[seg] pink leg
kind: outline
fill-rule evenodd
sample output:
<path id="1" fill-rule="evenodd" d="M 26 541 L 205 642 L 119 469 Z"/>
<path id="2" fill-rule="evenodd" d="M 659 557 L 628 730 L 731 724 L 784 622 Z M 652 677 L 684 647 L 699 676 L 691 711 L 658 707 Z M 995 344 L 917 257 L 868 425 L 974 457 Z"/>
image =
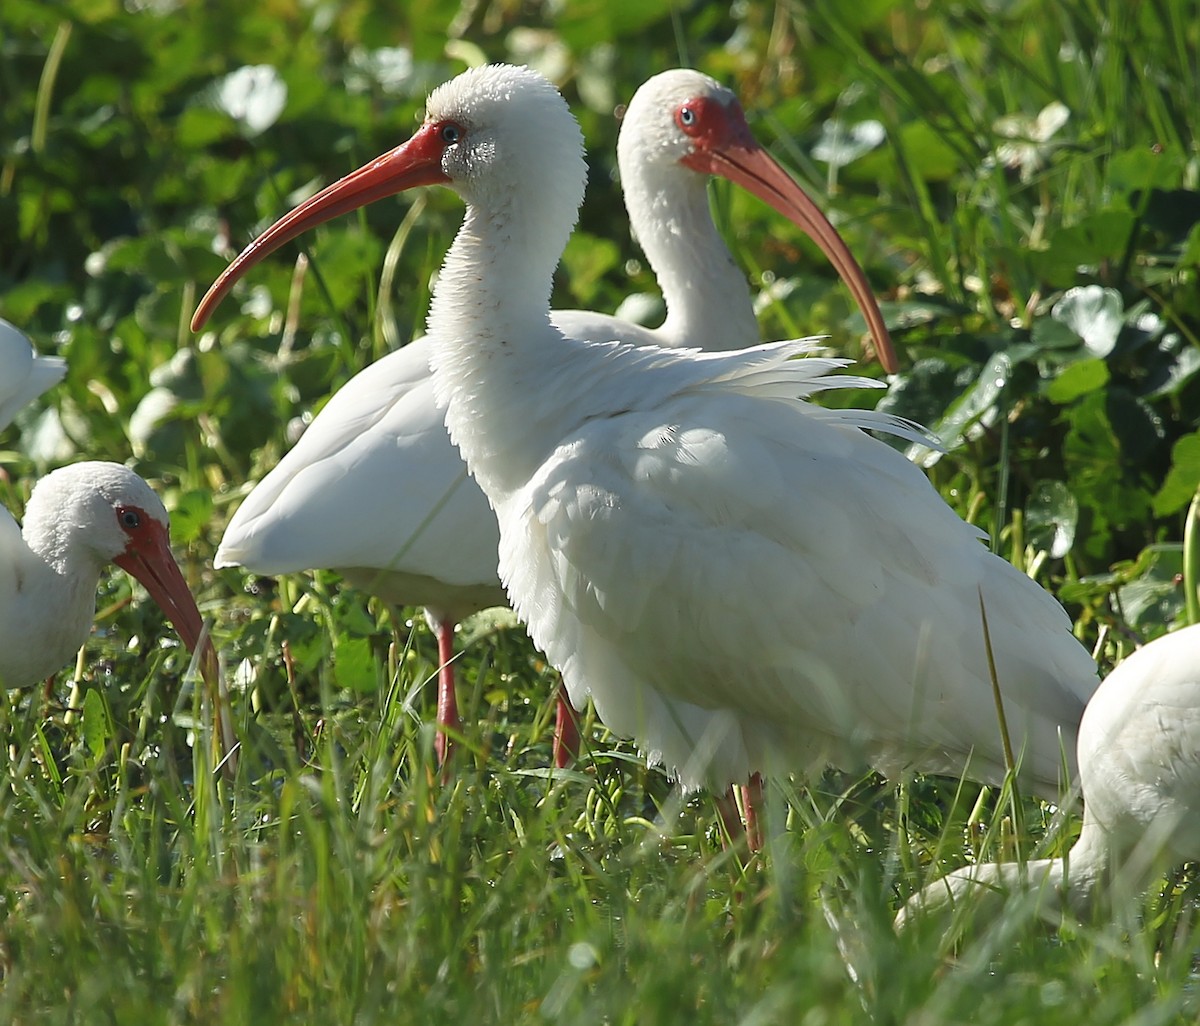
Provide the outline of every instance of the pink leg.
<path id="1" fill-rule="evenodd" d="M 438 676 L 437 733 L 435 739 L 435 749 L 439 766 L 445 767 L 451 751 L 451 742 L 447 729 L 461 733 L 461 723 L 457 705 L 453 664 L 454 654 L 454 622 L 440 617 L 433 624 L 438 646 L 439 669 Z"/>
<path id="2" fill-rule="evenodd" d="M 745 827 L 748 847 L 751 852 L 756 852 L 762 849 L 762 836 L 760 818 L 763 796 L 763 781 L 760 774 L 754 773 L 750 777 L 743 790 L 743 802 L 745 814 Z"/>
<path id="3" fill-rule="evenodd" d="M 730 786 L 725 793 L 716 799 L 716 804 L 724 829 L 723 844 L 736 843 L 739 838 L 745 837 L 748 850 L 752 853 L 761 850 L 762 844 L 760 817 L 763 781 L 759 774 L 755 773 L 749 779 L 748 783 L 742 787 L 745 816 L 744 823 L 736 798 L 734 786 Z"/>
<path id="4" fill-rule="evenodd" d="M 553 742 L 553 757 L 556 768 L 562 769 L 574 762 L 578 757 L 580 749 L 580 738 L 578 724 L 578 715 L 571 704 L 564 685 L 560 680 L 558 691 L 555 728 Z"/>

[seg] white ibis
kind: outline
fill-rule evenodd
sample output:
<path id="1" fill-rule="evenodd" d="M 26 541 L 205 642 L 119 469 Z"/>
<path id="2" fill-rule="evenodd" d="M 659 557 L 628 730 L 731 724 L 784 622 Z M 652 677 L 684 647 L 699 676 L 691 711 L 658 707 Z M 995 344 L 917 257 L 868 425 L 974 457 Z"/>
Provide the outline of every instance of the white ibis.
<path id="1" fill-rule="evenodd" d="M 228 525 L 214 561 L 217 567 L 236 565 L 271 575 L 321 568 L 336 569 L 351 583 L 396 605 L 423 605 L 440 646 L 438 755 L 445 755 L 446 728 L 458 730 L 452 661 L 454 625 L 466 615 L 507 601 L 497 573 L 498 529 L 494 515 L 447 434 L 429 376 L 429 338 L 421 338 L 365 368 L 333 396 L 296 445 L 247 497 Z M 877 306 L 844 242 L 810 200 L 754 141 L 735 95 L 704 74 L 681 68 L 652 77 L 634 95 L 621 122 L 617 159 L 631 224 L 661 285 L 668 314 L 663 325 L 655 330 L 587 310 L 552 313 L 552 322 L 570 337 L 717 350 L 741 348 L 759 341 L 749 288 L 712 223 L 706 187 L 707 174 L 720 174 L 739 182 L 797 223 L 817 241 L 853 290 L 873 331 L 882 361 L 894 371 L 896 358 Z M 560 706 L 557 742 L 568 723 Z M 562 765 L 567 746 L 556 745 L 556 759 Z"/>
<path id="2" fill-rule="evenodd" d="M 434 389 L 452 438 L 498 516 L 500 577 L 515 608 L 579 705 L 590 696 L 604 722 L 676 773 L 684 786 L 722 789 L 755 771 L 786 772 L 828 762 L 999 777 L 1006 771 L 979 611 L 986 608 L 1000 691 L 1024 780 L 1057 795 L 1061 744 L 1072 749 L 1078 718 L 1096 683 L 1092 659 L 1071 635 L 1067 615 L 1044 590 L 981 544 L 982 533 L 953 514 L 917 467 L 863 429 L 923 438 L 912 425 L 866 410 L 825 410 L 804 401 L 818 391 L 870 383 L 832 373 L 846 361 L 791 358 L 814 350 L 810 341 L 779 343 L 735 353 L 702 353 L 565 337 L 549 321 L 550 281 L 581 201 L 585 173 L 578 127 L 555 88 L 529 69 L 491 66 L 466 72 L 431 94 L 424 124 L 410 140 L 302 203 L 251 244 L 210 289 L 192 321 L 198 329 L 241 273 L 283 242 L 332 216 L 417 185 L 448 184 L 467 201 L 467 214 L 438 278 L 428 323 Z M 760 152 L 730 145 L 738 172 L 767 191 Z M 685 136 L 705 137 L 708 104 L 677 112 Z"/>
<path id="3" fill-rule="evenodd" d="M 17 411 L 60 380 L 66 372 L 66 362 L 56 357 L 37 356 L 27 336 L 6 321 L 0 318 L 0 431 L 11 422 Z"/>
<path id="4" fill-rule="evenodd" d="M 144 585 L 191 651 L 195 651 L 202 633 L 202 619 L 169 547 L 167 511 L 147 483 L 127 468 L 110 462 L 81 462 L 54 471 L 36 483 L 26 508 L 23 529 L 0 508 L 0 688 L 24 687 L 49 677 L 67 663 L 86 640 L 94 617 L 96 585 L 105 566 L 112 561 Z"/>
<path id="5" fill-rule="evenodd" d="M 1079 731 L 1077 754 L 1085 815 L 1080 835 L 1066 857 L 1024 863 L 986 863 L 957 870 L 913 896 L 897 915 L 897 925 L 956 904 L 972 893 L 982 902 L 1002 900 L 1007 894 L 1024 889 L 1037 894 L 1039 911 L 1049 915 L 1064 903 L 1077 915 L 1086 914 L 1098 898 L 1137 896 L 1159 871 L 1200 858 L 1200 624 L 1159 638 L 1134 652 L 1106 677 L 1087 705 Z"/>

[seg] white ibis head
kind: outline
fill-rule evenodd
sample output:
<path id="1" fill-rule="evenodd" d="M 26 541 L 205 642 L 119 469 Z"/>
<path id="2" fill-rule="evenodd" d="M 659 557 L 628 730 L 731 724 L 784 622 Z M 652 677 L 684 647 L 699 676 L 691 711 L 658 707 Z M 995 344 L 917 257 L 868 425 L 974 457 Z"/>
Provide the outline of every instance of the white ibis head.
<path id="1" fill-rule="evenodd" d="M 466 72 L 432 92 L 423 125 L 411 139 L 314 195 L 267 229 L 230 264 L 205 295 L 192 318 L 192 330 L 199 330 L 234 283 L 259 260 L 313 226 L 380 199 L 420 185 L 452 184 L 465 200 L 502 217 L 508 196 L 536 192 L 547 215 L 542 224 L 557 223 L 550 211 L 575 210 L 579 199 L 575 192 L 584 174 L 580 134 L 559 93 L 539 75 L 522 68 L 494 64 Z M 722 175 L 747 189 L 800 226 L 819 245 L 852 292 L 873 335 L 881 362 L 889 373 L 898 369 L 890 338 L 868 281 L 839 234 L 805 193 L 753 138 L 735 95 L 706 76 L 690 70 L 678 70 L 653 77 L 636 93 L 625 116 L 646 127 L 630 133 L 628 145 L 648 148 L 653 159 L 665 159 L 701 173 Z M 513 223 L 512 231 L 537 229 Z"/>
<path id="2" fill-rule="evenodd" d="M 890 374 L 898 369 L 894 349 L 876 300 L 865 275 L 835 228 L 811 199 L 753 137 L 736 94 L 709 77 L 691 69 L 675 69 L 652 77 L 637 90 L 628 107 L 618 145 L 623 166 L 680 165 L 698 173 L 722 176 L 743 187 L 799 226 L 821 249 L 851 291 L 871 331 L 880 362 Z"/>
<path id="3" fill-rule="evenodd" d="M 573 224 L 586 172 L 581 134 L 562 97 L 545 78 L 527 69 L 504 65 L 490 65 L 468 71 L 432 91 L 423 124 L 409 140 L 320 191 L 268 228 L 229 265 L 203 298 L 192 319 L 192 330 L 199 330 L 230 288 L 249 268 L 289 240 L 334 217 L 414 187 L 436 184 L 452 185 L 468 204 L 477 204 L 495 219 L 505 219 L 510 196 L 536 194 L 545 215 L 535 224 L 509 223 L 511 232 L 547 230 L 565 221 L 566 232 Z"/>
<path id="4" fill-rule="evenodd" d="M 168 513 L 155 492 L 137 475 L 117 463 L 86 461 L 63 468 L 40 480 L 29 499 L 24 520 L 27 541 L 60 566 L 93 565 L 97 574 L 104 565 L 112 561 L 145 586 L 192 653 L 196 650 L 203 627 L 201 615 L 170 550 Z"/>

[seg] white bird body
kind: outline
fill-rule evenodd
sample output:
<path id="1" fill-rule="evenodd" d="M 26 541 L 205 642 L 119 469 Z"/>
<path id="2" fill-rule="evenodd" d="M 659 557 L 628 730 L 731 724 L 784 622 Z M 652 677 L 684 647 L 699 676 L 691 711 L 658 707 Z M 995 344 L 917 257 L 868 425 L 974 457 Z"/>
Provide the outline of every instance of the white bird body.
<path id="1" fill-rule="evenodd" d="M 216 557 L 216 567 L 237 565 L 265 575 L 335 568 L 354 584 L 395 604 L 434 607 L 436 620 L 452 620 L 507 601 L 496 569 L 499 532 L 495 517 L 446 432 L 443 412 L 435 404 L 428 366 L 430 341 L 425 336 L 367 366 L 336 392 L 298 442 L 248 496 L 228 524 Z M 672 104 L 703 92 L 733 97 L 714 81 L 693 71 L 674 71 L 654 77 L 639 90 L 627 109 L 618 141 L 620 169 L 631 224 L 662 286 L 668 317 L 657 330 L 593 311 L 555 311 L 550 318 L 565 335 L 579 339 L 603 338 L 636 344 L 723 350 L 743 348 L 759 341 L 749 288 L 712 223 L 704 175 L 680 163 L 678 153 L 661 145 Z"/>
<path id="2" fill-rule="evenodd" d="M 447 435 L 443 411 L 435 405 L 429 369 L 430 341 L 425 336 L 363 369 L 333 396 L 293 448 L 253 490 L 230 521 L 216 555 L 215 567 L 241 566 L 257 573 L 274 575 L 314 569 L 334 569 L 354 585 L 393 604 L 424 606 L 445 653 L 454 623 L 486 607 L 508 603 L 497 572 L 498 528 L 495 515 Z M 635 344 L 722 350 L 745 348 L 760 340 L 749 287 L 712 222 L 706 185 L 709 169 L 683 163 L 696 147 L 672 120 L 678 107 L 701 96 L 738 110 L 734 95 L 707 76 L 682 68 L 653 77 L 636 92 L 624 116 L 618 141 L 618 160 L 631 226 L 662 286 L 668 316 L 657 330 L 593 311 L 556 311 L 550 319 L 564 335 L 577 339 L 607 339 Z"/>
<path id="3" fill-rule="evenodd" d="M 142 479 L 118 463 L 82 462 L 55 471 L 38 481 L 30 498 L 22 530 L 5 510 L 0 509 L 0 688 L 26 687 L 51 675 L 69 661 L 87 638 L 95 612 L 95 591 L 104 566 L 114 561 L 146 587 L 193 652 L 202 631 L 201 617 L 169 550 L 167 514 L 160 500 Z"/>
<path id="4" fill-rule="evenodd" d="M 1102 830 L 1110 848 L 1124 858 L 1144 843 L 1166 855 L 1173 864 L 1200 857 L 1200 625 L 1194 625 L 1158 639 L 1129 655 L 1104 681 L 1086 708 L 1079 734 L 1078 758 L 1085 805 L 1085 830 Z"/>
<path id="5" fill-rule="evenodd" d="M 805 769 L 824 760 L 998 777 L 1003 763 L 978 609 L 983 593 L 1007 716 L 1027 780 L 1057 794 L 1061 745 L 1071 751 L 1082 704 L 1096 685 L 1092 660 L 1070 633 L 1066 614 L 1041 588 L 981 545 L 979 532 L 952 513 L 917 468 L 862 427 L 913 437 L 916 428 L 867 410 L 826 411 L 804 401 L 814 391 L 869 383 L 830 375 L 842 362 L 788 357 L 812 350 L 808 342 L 784 343 L 738 353 L 699 353 L 566 338 L 549 321 L 550 279 L 580 203 L 584 173 L 578 129 L 554 87 L 527 70 L 491 66 L 466 73 L 431 94 L 425 124 L 409 142 L 323 191 L 266 231 L 211 289 L 192 322 L 195 328 L 243 270 L 283 241 L 336 212 L 415 185 L 450 184 L 467 200 L 467 213 L 436 284 L 429 322 L 434 385 L 451 436 L 499 517 L 501 577 L 519 615 L 562 676 L 576 704 L 591 696 L 603 721 L 637 742 L 690 787 L 741 783 L 751 771 Z"/>
<path id="6" fill-rule="evenodd" d="M 0 430 L 6 427 L 21 408 L 62 379 L 66 371 L 66 363 L 61 358 L 37 356 L 27 336 L 6 321 L 0 318 Z"/>
<path id="7" fill-rule="evenodd" d="M 397 605 L 422 604 L 455 621 L 478 610 L 507 602 L 496 572 L 498 529 L 489 506 L 450 441 L 434 401 L 424 338 L 369 365 L 335 393 L 297 443 L 244 501 L 227 528 L 215 560 L 216 567 L 239 565 L 266 575 L 320 568 L 336 569 L 356 585 Z"/>
<path id="8" fill-rule="evenodd" d="M 1040 791 L 1057 794 L 1062 756 L 1095 678 L 1090 659 L 1070 634 L 1070 622 L 1051 597 L 981 544 L 981 532 L 962 523 L 904 456 L 860 430 L 869 426 L 916 439 L 920 434 L 869 410 L 826 411 L 794 399 L 825 388 L 862 386 L 862 380 L 826 377 L 839 361 L 786 359 L 809 348 L 795 343 L 705 359 L 694 353 L 570 346 L 547 334 L 545 346 L 523 342 L 523 350 L 554 371 L 553 408 L 544 419 L 523 402 L 521 423 L 533 426 L 524 439 L 508 413 L 471 400 L 481 383 L 456 366 L 448 388 L 451 431 L 496 509 L 501 529 L 500 570 L 519 616 L 562 675 L 575 703 L 590 695 L 602 720 L 679 774 L 685 786 L 724 786 L 757 771 L 809 768 L 829 761 L 853 770 L 868 763 L 890 773 L 906 767 L 995 781 L 1005 771 L 978 608 L 982 592 L 1010 729 L 1024 746 L 1024 774 Z M 545 449 L 533 439 L 552 421 L 560 441 Z M 490 441 L 517 436 L 518 459 Z M 706 711 L 727 715 L 718 734 Z M 663 699 L 695 705 L 685 716 Z"/>
<path id="9" fill-rule="evenodd" d="M 1083 829 L 1067 857 L 1019 863 L 987 863 L 966 867 L 932 883 L 909 900 L 896 917 L 898 926 L 917 915 L 960 902 L 970 893 L 989 894 L 993 903 L 1022 888 L 1038 893 L 1040 911 L 1049 914 L 1063 902 L 1077 914 L 1085 914 L 1100 895 L 1119 900 L 1139 894 L 1156 873 L 1200 856 L 1200 624 L 1159 638 L 1131 654 L 1108 675 L 1088 703 L 1079 731 L 1078 762 L 1084 805 Z"/>

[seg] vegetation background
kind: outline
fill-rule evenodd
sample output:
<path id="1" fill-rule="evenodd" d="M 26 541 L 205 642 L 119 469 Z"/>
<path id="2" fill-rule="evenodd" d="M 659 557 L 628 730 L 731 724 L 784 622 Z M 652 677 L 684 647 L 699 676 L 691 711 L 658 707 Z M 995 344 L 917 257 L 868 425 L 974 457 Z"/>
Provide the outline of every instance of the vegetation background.
<path id="1" fill-rule="evenodd" d="M 214 771 L 211 715 L 172 635 L 118 572 L 102 583 L 95 640 L 47 694 L 12 694 L 0 707 L 5 746 L 0 825 L 0 1021 L 80 1023 L 537 1022 L 590 1023 L 1164 1023 L 1196 1020 L 1197 879 L 1185 869 L 1115 920 L 1048 930 L 1020 900 L 993 921 L 937 923 L 895 938 L 890 914 L 923 881 L 972 859 L 1063 850 L 1073 833 L 1045 805 L 955 781 L 851 779 L 772 783 L 768 848 L 752 861 L 722 848 L 710 799 L 683 801 L 629 749 L 590 723 L 588 752 L 575 771 L 547 775 L 554 676 L 510 619 L 484 615 L 464 627 L 461 669 L 468 726 L 453 783 L 434 786 L 430 718 L 436 647 L 419 616 L 386 610 L 326 574 L 267 582 L 210 567 L 227 516 L 332 391 L 368 362 L 421 332 L 430 281 L 461 214 L 448 191 L 378 205 L 311 235 L 303 279 L 286 251 L 263 264 L 199 338 L 185 327 L 196 299 L 237 248 L 314 186 L 332 180 L 409 135 L 429 87 L 485 59 L 530 63 L 558 82 L 584 127 L 592 173 L 585 209 L 556 283 L 555 304 L 609 310 L 655 286 L 628 233 L 614 171 L 615 111 L 650 74 L 684 64 L 707 70 L 739 91 L 759 137 L 822 202 L 873 279 L 904 361 L 883 403 L 936 429 L 950 454 L 916 453 L 949 503 L 991 532 L 996 548 L 1062 598 L 1104 667 L 1174 623 L 1197 620 L 1183 538 L 1200 472 L 1200 158 L 1194 126 L 1200 86 L 1200 17 L 1186 0 L 960 0 L 956 2 L 483 2 L 6 0 L 0 14 L 0 314 L 71 363 L 67 379 L 4 434 L 2 501 L 17 512 L 39 472 L 82 455 L 134 462 L 172 509 L 174 543 L 224 656 L 242 755 L 232 779 Z M 755 200 L 718 183 L 712 201 L 728 241 L 758 291 L 764 339 L 826 331 L 834 348 L 859 355 L 863 324 L 814 247 Z"/>

